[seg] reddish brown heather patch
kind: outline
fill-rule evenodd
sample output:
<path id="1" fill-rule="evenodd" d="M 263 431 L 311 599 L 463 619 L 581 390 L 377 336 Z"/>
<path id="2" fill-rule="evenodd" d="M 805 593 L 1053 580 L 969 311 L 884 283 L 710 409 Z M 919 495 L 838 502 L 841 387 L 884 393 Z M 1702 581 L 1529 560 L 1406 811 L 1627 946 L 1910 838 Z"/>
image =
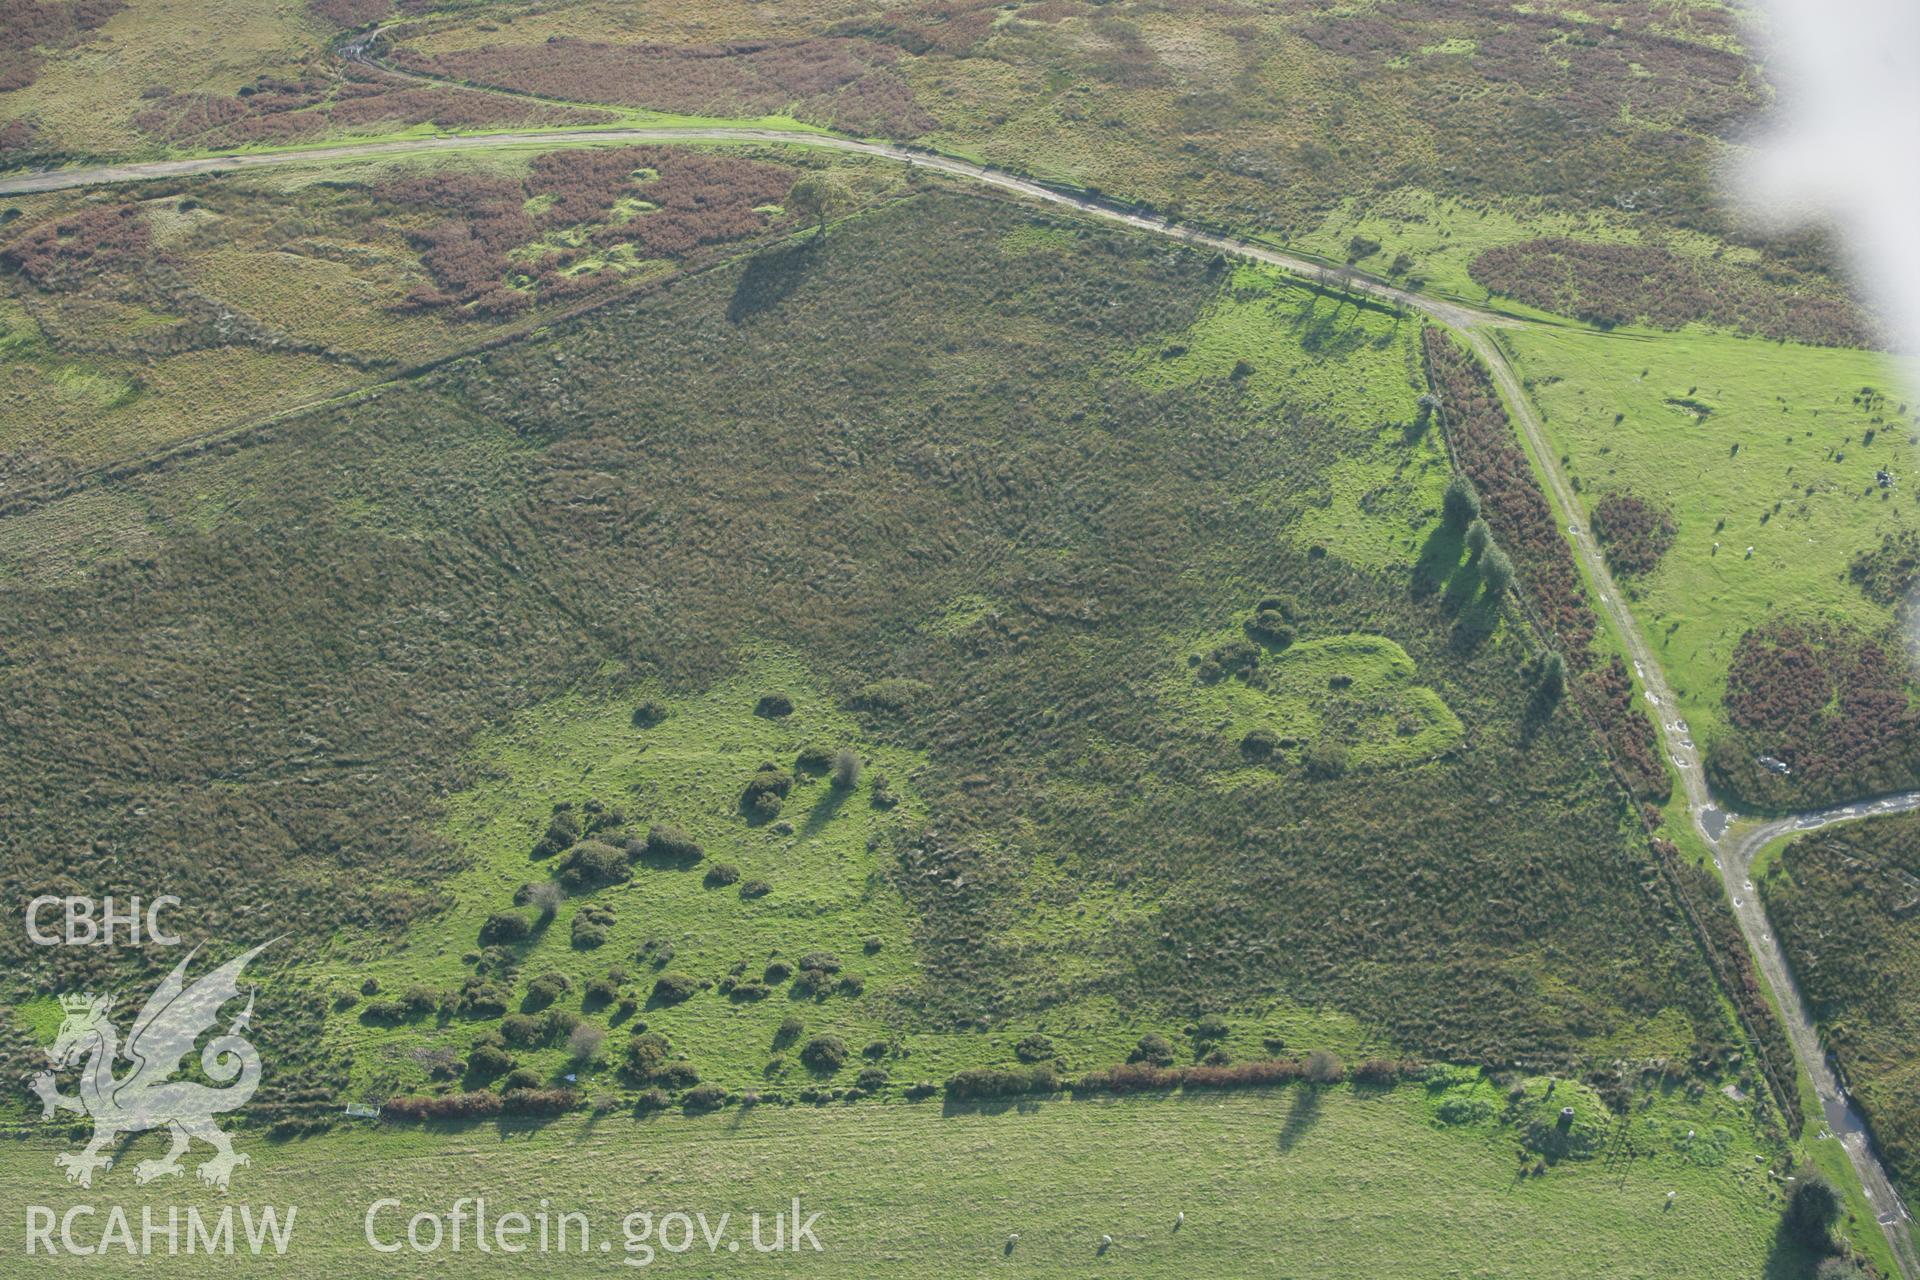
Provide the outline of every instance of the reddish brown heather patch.
<path id="1" fill-rule="evenodd" d="M 1671 798 L 1672 781 L 1660 758 L 1658 741 L 1652 724 L 1636 708 L 1633 684 L 1622 659 L 1614 654 L 1605 666 L 1598 667 L 1581 677 L 1582 693 L 1602 726 L 1607 742 L 1639 799 L 1662 805 Z"/>
<path id="2" fill-rule="evenodd" d="M 141 265 L 153 258 L 149 226 L 139 206 L 130 203 L 91 206 L 34 227 L 0 250 L 0 264 L 17 271 L 42 290 L 63 291 L 79 288 L 104 271 Z"/>
<path id="3" fill-rule="evenodd" d="M 29 86 L 38 76 L 42 51 L 60 49 L 80 42 L 125 6 L 122 0 L 67 0 L 66 4 L 47 0 L 0 0 L 0 92 Z"/>
<path id="4" fill-rule="evenodd" d="M 1677 531 L 1670 513 L 1627 491 L 1615 491 L 1604 495 L 1593 508 L 1594 529 L 1604 545 L 1609 565 L 1616 574 L 1643 575 L 1652 571 L 1672 543 Z"/>
<path id="5" fill-rule="evenodd" d="M 1686 258 L 1658 245 L 1588 242 L 1555 236 L 1492 249 L 1477 256 L 1468 268 L 1474 281 L 1528 305 L 1608 326 L 1637 322 L 1667 329 L 1698 321 L 1769 337 L 1830 346 L 1868 346 L 1875 340 L 1868 322 L 1855 306 L 1818 277 L 1803 275 L 1790 264 L 1770 259 L 1763 270 L 1740 268 L 1718 262 Z"/>
<path id="6" fill-rule="evenodd" d="M 1730 722 L 1740 731 L 1735 742 L 1714 754 L 1711 764 L 1739 794 L 1772 793 L 1784 786 L 1820 800 L 1911 787 L 1920 768 L 1920 712 L 1909 701 L 1904 661 L 1893 645 L 1850 628 L 1823 622 L 1776 620 L 1746 633 L 1735 650 L 1724 700 Z M 1766 755 L 1786 763 L 1793 771 L 1771 787 L 1753 758 Z"/>
<path id="7" fill-rule="evenodd" d="M 29 120 L 17 119 L 0 124 L 0 169 L 25 163 L 35 150 L 35 142 L 38 132 L 37 126 Z"/>
<path id="8" fill-rule="evenodd" d="M 900 51 L 871 40 L 827 37 L 786 44 L 733 44 L 692 46 L 618 45 L 559 38 L 537 45 L 501 45 L 428 57 L 403 48 L 392 53 L 393 63 L 412 71 L 573 101 L 618 103 L 680 113 L 708 115 L 759 115 L 791 110 L 801 117 L 853 133 L 911 137 L 932 128 L 933 118 L 915 104 L 912 91 L 894 68 Z"/>
<path id="9" fill-rule="evenodd" d="M 308 0 L 307 9 L 318 18 L 345 27 L 357 27 L 372 24 L 390 16 L 393 7 L 392 0 Z"/>
<path id="10" fill-rule="evenodd" d="M 592 123 L 607 119 L 607 113 L 522 101 L 449 86 L 428 86 L 356 65 L 291 80 L 265 78 L 229 97 L 198 92 L 163 95 L 133 118 L 137 130 L 171 143 L 220 148 L 305 139 L 333 133 L 426 122 L 444 130 L 516 125 L 531 127 Z"/>
<path id="11" fill-rule="evenodd" d="M 535 158 L 524 181 L 446 172 L 386 182 L 375 193 L 394 205 L 453 213 L 413 236 L 436 288 L 417 290 L 406 300 L 409 307 L 463 307 L 470 314 L 500 314 L 600 287 L 609 277 L 597 272 L 568 275 L 565 271 L 597 248 L 633 243 L 645 258 L 679 258 L 698 248 L 754 235 L 771 224 L 755 207 L 779 202 L 792 184 L 792 172 L 779 165 L 663 147 L 555 151 Z M 537 232 L 575 226 L 591 227 L 588 247 L 556 249 L 517 269 L 510 251 L 533 240 Z M 657 206 L 622 222 L 606 222 L 620 200 L 631 195 Z M 525 211 L 528 198 L 553 198 L 536 220 Z"/>

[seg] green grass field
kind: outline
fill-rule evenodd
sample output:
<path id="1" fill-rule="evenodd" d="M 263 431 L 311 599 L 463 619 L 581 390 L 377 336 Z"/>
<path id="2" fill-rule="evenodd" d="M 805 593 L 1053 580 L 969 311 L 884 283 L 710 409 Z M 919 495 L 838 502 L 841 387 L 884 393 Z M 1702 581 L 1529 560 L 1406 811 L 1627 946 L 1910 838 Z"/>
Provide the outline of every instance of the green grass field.
<path id="1" fill-rule="evenodd" d="M 1520 1098 L 1466 1076 L 1450 1086 L 1365 1094 L 1346 1087 L 1111 1101 L 1046 1101 L 1016 1108 L 943 1112 L 939 1104 L 736 1110 L 693 1120 L 673 1115 L 638 1124 L 619 1114 L 534 1128 L 512 1122 L 436 1132 L 364 1127 L 285 1144 L 242 1141 L 253 1159 L 224 1200 L 191 1183 L 136 1188 L 125 1161 L 84 1194 L 61 1183 L 45 1139 L 0 1146 L 0 1196 L 13 1206 L 126 1205 L 138 1231 L 140 1204 L 297 1206 L 287 1258 L 220 1264 L 238 1274 L 302 1272 L 340 1277 L 493 1274 L 516 1261 L 536 1275 L 612 1274 L 628 1256 L 621 1222 L 632 1212 L 731 1215 L 732 1233 L 748 1240 L 750 1217 L 803 1200 L 823 1249 L 772 1257 L 706 1247 L 654 1259 L 664 1270 L 710 1274 L 913 1276 L 1052 1275 L 1353 1277 L 1706 1278 L 1804 1275 L 1805 1259 L 1773 1248 L 1780 1189 L 1769 1151 L 1752 1146 L 1738 1107 L 1714 1092 L 1694 1103 L 1675 1095 L 1617 1121 L 1578 1087 L 1530 1081 Z M 588 1215 L 589 1252 L 513 1259 L 462 1252 L 377 1254 L 365 1242 L 367 1207 L 385 1197 L 403 1202 L 376 1219 L 376 1239 L 391 1244 L 414 1212 L 445 1213 L 457 1198 L 485 1194 L 491 1215 L 540 1205 Z M 34 1274 L 205 1275 L 205 1259 L 36 1258 Z M 1537 1174 L 1514 1154 L 1527 1142 L 1557 1153 Z M 1579 1115 L 1570 1134 L 1555 1135 L 1551 1116 L 1570 1103 Z"/>
<path id="2" fill-rule="evenodd" d="M 1661 658 L 1696 735 L 1711 735 L 1723 722 L 1721 699 L 1732 649 L 1747 630 L 1778 614 L 1835 619 L 1874 632 L 1890 624 L 1892 611 L 1867 599 L 1847 575 L 1853 556 L 1879 547 L 1884 533 L 1920 527 L 1920 492 L 1914 485 L 1913 421 L 1890 359 L 1872 352 L 1797 346 L 1692 330 L 1671 334 L 1533 329 L 1502 335 L 1588 508 L 1609 492 L 1624 489 L 1671 510 L 1678 531 L 1654 573 L 1628 585 L 1636 614 Z M 1891 489 L 1875 483 L 1880 468 L 1894 476 Z"/>

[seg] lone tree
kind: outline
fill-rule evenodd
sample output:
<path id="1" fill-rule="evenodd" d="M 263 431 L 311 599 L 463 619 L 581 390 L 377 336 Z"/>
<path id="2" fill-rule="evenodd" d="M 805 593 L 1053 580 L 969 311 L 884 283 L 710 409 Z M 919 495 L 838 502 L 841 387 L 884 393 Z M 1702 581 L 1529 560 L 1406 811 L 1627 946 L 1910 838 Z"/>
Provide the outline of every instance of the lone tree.
<path id="1" fill-rule="evenodd" d="M 1784 1223 L 1790 1233 L 1808 1249 L 1826 1253 L 1832 1249 L 1832 1232 L 1839 1219 L 1841 1207 L 1838 1195 L 1827 1181 L 1809 1171 L 1803 1171 L 1785 1210 Z"/>
<path id="2" fill-rule="evenodd" d="M 1482 563 L 1483 578 L 1489 596 L 1497 599 L 1505 594 L 1514 579 L 1514 567 L 1511 560 L 1504 551 L 1496 547 L 1487 554 Z"/>
<path id="3" fill-rule="evenodd" d="M 1475 518 L 1466 528 L 1465 545 L 1471 557 L 1477 559 L 1486 552 L 1492 542 L 1490 530 L 1483 519 Z"/>
<path id="4" fill-rule="evenodd" d="M 848 193 L 838 179 L 827 173 L 811 172 L 801 176 L 793 185 L 785 200 L 786 207 L 803 218 L 812 219 L 816 224 L 816 235 L 823 238 L 826 233 L 828 219 L 842 210 L 848 202 Z"/>
<path id="5" fill-rule="evenodd" d="M 861 775 L 862 763 L 857 753 L 852 748 L 843 748 L 835 755 L 832 770 L 832 785 L 838 790 L 849 790 L 856 786 Z"/>
<path id="6" fill-rule="evenodd" d="M 1464 476 L 1455 475 L 1446 488 L 1443 499 L 1443 514 L 1447 526 L 1456 530 L 1465 530 L 1480 514 L 1480 499 L 1470 482 Z"/>

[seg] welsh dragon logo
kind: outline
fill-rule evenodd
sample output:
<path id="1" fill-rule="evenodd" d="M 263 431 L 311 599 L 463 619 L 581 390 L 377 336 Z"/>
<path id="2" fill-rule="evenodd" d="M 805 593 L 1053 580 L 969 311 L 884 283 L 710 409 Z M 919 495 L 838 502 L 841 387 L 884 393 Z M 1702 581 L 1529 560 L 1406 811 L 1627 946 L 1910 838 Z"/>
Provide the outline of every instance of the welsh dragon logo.
<path id="1" fill-rule="evenodd" d="M 253 999 L 200 1054 L 204 1075 L 225 1088 L 172 1079 L 202 1033 L 215 1025 L 222 1006 L 239 996 L 239 978 L 246 965 L 268 944 L 262 944 L 188 985 L 184 974 L 197 949 L 180 962 L 147 1000 L 122 1047 L 110 1016 L 116 996 L 63 996 L 60 1000 L 65 1018 L 47 1055 L 52 1068 L 37 1075 L 30 1086 L 43 1102 L 43 1120 L 64 1109 L 92 1117 L 95 1127 L 91 1141 L 80 1153 L 65 1152 L 54 1158 L 69 1182 L 90 1188 L 95 1172 L 112 1168 L 114 1144 L 123 1136 L 165 1127 L 172 1139 L 164 1158 L 142 1160 L 135 1168 L 136 1183 L 182 1175 L 181 1159 L 195 1138 L 214 1148 L 215 1154 L 195 1170 L 200 1180 L 225 1191 L 234 1168 L 250 1163 L 248 1156 L 234 1153 L 229 1137 L 213 1123 L 213 1116 L 241 1108 L 253 1096 L 261 1076 L 260 1056 L 244 1035 L 253 1013 Z M 60 1093 L 54 1073 L 79 1068 L 78 1097 Z M 122 1056 L 133 1065 L 124 1075 L 115 1075 L 114 1064 Z"/>

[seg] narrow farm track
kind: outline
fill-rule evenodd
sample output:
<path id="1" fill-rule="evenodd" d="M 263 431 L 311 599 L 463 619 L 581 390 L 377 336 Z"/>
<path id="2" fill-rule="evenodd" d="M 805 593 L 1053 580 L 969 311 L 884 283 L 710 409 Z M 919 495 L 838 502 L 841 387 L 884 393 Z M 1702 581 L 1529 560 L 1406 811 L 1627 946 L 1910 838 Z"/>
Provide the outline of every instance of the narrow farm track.
<path id="1" fill-rule="evenodd" d="M 1906 1280 L 1920 1280 L 1920 1259 L 1910 1235 L 1908 1214 L 1874 1149 L 1865 1123 L 1834 1075 L 1790 966 L 1747 879 L 1753 856 L 1774 838 L 1880 814 L 1920 810 L 1920 791 L 1765 821 L 1743 820 L 1713 802 L 1700 755 L 1655 655 L 1614 582 L 1594 534 L 1576 514 L 1583 510 L 1519 378 L 1491 331 L 1532 323 L 1448 299 L 1413 292 L 1356 272 L 1340 270 L 1254 242 L 1181 225 L 965 160 L 903 147 L 824 134 L 748 127 L 691 127 L 552 130 L 447 136 L 99 166 L 0 176 L 0 195 L 15 195 L 297 164 L 320 164 L 404 154 L 588 145 L 753 143 L 805 147 L 874 157 L 949 175 L 1114 224 L 1253 261 L 1419 313 L 1460 332 L 1489 369 L 1566 524 L 1566 532 L 1598 601 L 1629 655 L 1687 799 L 1691 819 L 1713 853 L 1744 937 L 1775 992 L 1788 1037 L 1820 1100 L 1826 1128 L 1845 1145 Z"/>

